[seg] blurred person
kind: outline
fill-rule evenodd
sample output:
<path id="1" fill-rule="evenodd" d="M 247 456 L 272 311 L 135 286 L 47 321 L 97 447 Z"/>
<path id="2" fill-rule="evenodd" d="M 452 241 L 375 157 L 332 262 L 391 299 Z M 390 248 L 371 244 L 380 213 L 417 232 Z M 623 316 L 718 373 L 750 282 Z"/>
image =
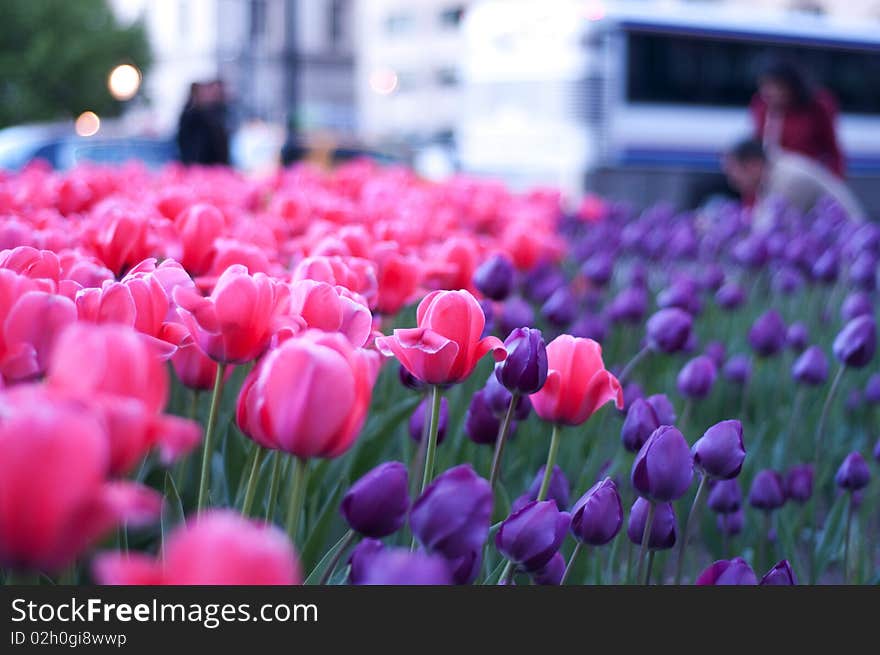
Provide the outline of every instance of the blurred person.
<path id="1" fill-rule="evenodd" d="M 845 163 L 837 138 L 835 124 L 838 103 L 827 89 L 814 89 L 796 66 L 786 61 L 779 60 L 771 63 L 759 74 L 758 90 L 753 97 L 749 107 L 756 137 L 762 142 L 767 150 L 779 149 L 803 155 L 817 161 L 839 177 L 844 177 Z"/>
<path id="2" fill-rule="evenodd" d="M 215 80 L 207 83 L 193 82 L 190 88 L 190 94 L 179 119 L 177 139 L 181 161 L 185 164 L 218 165 L 229 165 L 229 132 L 227 124 L 227 105 L 225 89 L 222 81 Z"/>
<path id="3" fill-rule="evenodd" d="M 769 227 L 772 217 L 774 199 L 782 199 L 795 209 L 805 213 L 812 209 L 821 198 L 830 197 L 842 206 L 852 220 L 863 221 L 865 216 L 859 202 L 845 184 L 824 167 L 805 156 L 781 150 L 769 151 L 756 139 L 747 139 L 736 144 L 726 154 L 723 161 L 723 167 L 731 186 L 739 192 L 745 205 L 752 207 L 752 224 L 754 229 L 760 230 Z"/>

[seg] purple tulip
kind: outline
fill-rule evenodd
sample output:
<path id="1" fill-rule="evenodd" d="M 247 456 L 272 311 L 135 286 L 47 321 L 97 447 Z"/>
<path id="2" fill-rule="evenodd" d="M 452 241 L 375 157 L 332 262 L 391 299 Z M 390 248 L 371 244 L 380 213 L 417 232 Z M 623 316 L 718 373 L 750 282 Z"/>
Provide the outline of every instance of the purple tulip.
<path id="1" fill-rule="evenodd" d="M 608 307 L 608 319 L 614 323 L 621 323 L 636 324 L 642 321 L 647 311 L 648 305 L 648 296 L 647 292 L 644 288 L 637 286 L 630 286 L 620 292 L 611 302 Z"/>
<path id="2" fill-rule="evenodd" d="M 545 586 L 555 586 L 561 584 L 562 579 L 566 568 L 566 563 L 565 559 L 561 553 L 557 552 L 543 568 L 531 573 L 532 580 L 535 584 Z"/>
<path id="3" fill-rule="evenodd" d="M 515 271 L 513 264 L 508 257 L 502 254 L 496 254 L 485 261 L 475 270 L 473 278 L 474 285 L 485 297 L 498 301 L 503 301 L 510 293 L 513 286 Z"/>
<path id="4" fill-rule="evenodd" d="M 702 355 L 689 361 L 680 371 L 677 378 L 677 388 L 684 397 L 695 399 L 702 399 L 709 395 L 714 384 L 717 374 L 715 363 L 708 356 Z"/>
<path id="5" fill-rule="evenodd" d="M 839 274 L 839 259 L 836 252 L 832 249 L 825 251 L 813 265 L 811 271 L 812 276 L 815 280 L 827 283 L 833 283 L 837 278 Z"/>
<path id="6" fill-rule="evenodd" d="M 532 325 L 535 319 L 534 313 L 530 304 L 520 297 L 514 296 L 508 298 L 502 305 L 498 314 L 495 318 L 495 322 L 500 333 L 509 333 L 517 328 Z"/>
<path id="7" fill-rule="evenodd" d="M 709 508 L 720 514 L 728 514 L 736 512 L 740 510 L 742 505 L 742 495 L 739 482 L 736 478 L 719 480 L 712 485 L 707 501 Z"/>
<path id="8" fill-rule="evenodd" d="M 695 582 L 697 586 L 712 585 L 754 585 L 758 582 L 755 573 L 744 559 L 738 557 L 730 560 L 720 560 L 715 562 L 702 572 Z"/>
<path id="9" fill-rule="evenodd" d="M 659 425 L 673 425 L 677 419 L 677 415 L 671 402 L 665 394 L 656 394 L 647 398 L 647 401 L 651 406 L 656 414 Z"/>
<path id="10" fill-rule="evenodd" d="M 752 369 L 751 359 L 745 355 L 739 354 L 731 357 L 726 363 L 723 369 L 723 376 L 729 381 L 740 385 L 744 385 L 750 380 Z"/>
<path id="11" fill-rule="evenodd" d="M 701 289 L 708 291 L 716 291 L 723 285 L 725 278 L 724 270 L 717 264 L 710 264 L 700 269 L 699 285 Z"/>
<path id="12" fill-rule="evenodd" d="M 748 334 L 748 341 L 754 351 L 761 357 L 769 357 L 778 353 L 784 345 L 787 328 L 780 314 L 776 310 L 770 309 L 755 320 Z"/>
<path id="13" fill-rule="evenodd" d="M 561 287 L 566 286 L 568 282 L 565 276 L 561 270 L 548 262 L 537 266 L 529 271 L 524 280 L 523 289 L 525 295 L 534 302 L 542 304 L 547 301 L 554 292 Z"/>
<path id="14" fill-rule="evenodd" d="M 874 446 L 873 455 L 874 459 L 878 462 L 880 462 L 880 439 L 878 439 Z"/>
<path id="15" fill-rule="evenodd" d="M 481 339 L 494 333 L 495 325 L 495 303 L 491 300 L 487 298 L 482 298 L 478 303 L 484 315 L 485 320 L 483 330 L 481 334 Z"/>
<path id="16" fill-rule="evenodd" d="M 453 583 L 448 563 L 441 557 L 420 552 L 411 552 L 406 548 L 397 548 L 393 549 L 383 549 L 370 556 L 363 564 L 364 568 L 358 584 L 365 585 L 413 585 L 418 586 L 449 585 Z"/>
<path id="17" fill-rule="evenodd" d="M 721 341 L 712 341 L 707 343 L 704 349 L 704 354 L 712 360 L 718 370 L 724 365 L 726 357 L 726 347 Z"/>
<path id="18" fill-rule="evenodd" d="M 782 560 L 767 572 L 762 578 L 759 584 L 763 586 L 794 586 L 798 584 L 796 575 L 794 573 L 788 560 Z"/>
<path id="19" fill-rule="evenodd" d="M 371 568 L 370 562 L 375 555 L 384 549 L 383 543 L 376 539 L 367 538 L 360 541 L 350 554 L 348 562 L 350 566 L 349 573 L 349 581 L 354 585 L 359 585 L 363 584 L 368 572 Z"/>
<path id="20" fill-rule="evenodd" d="M 744 449 L 742 423 L 737 420 L 726 420 L 711 426 L 694 445 L 692 451 L 695 467 L 702 470 L 704 474 L 710 477 L 720 479 L 730 479 L 739 475 L 746 454 Z"/>
<path id="21" fill-rule="evenodd" d="M 394 461 L 381 464 L 362 476 L 348 491 L 342 499 L 340 511 L 350 527 L 362 535 L 373 538 L 380 538 L 396 532 L 404 523 L 409 506 L 408 475 L 406 466 L 399 462 Z"/>
<path id="22" fill-rule="evenodd" d="M 746 293 L 739 285 L 733 282 L 728 282 L 719 288 L 715 295 L 715 302 L 721 308 L 727 310 L 734 310 L 743 304 L 746 299 Z"/>
<path id="23" fill-rule="evenodd" d="M 495 374 L 491 373 L 488 378 L 486 384 L 483 388 L 483 398 L 497 418 L 503 419 L 507 412 L 513 395 L 499 382 Z M 527 395 L 519 395 L 514 406 L 512 418 L 518 421 L 525 420 L 530 414 L 532 407 L 530 399 Z"/>
<path id="24" fill-rule="evenodd" d="M 507 353 L 507 358 L 495 367 L 495 375 L 498 381 L 511 392 L 516 392 L 522 395 L 534 394 L 542 388 L 546 380 L 548 372 L 547 356 L 545 343 L 540 330 L 523 327 L 512 331 L 505 341 L 505 349 Z"/>
<path id="25" fill-rule="evenodd" d="M 606 337 L 608 330 L 607 322 L 601 316 L 589 313 L 584 313 L 568 327 L 567 333 L 573 336 L 583 338 L 589 338 L 601 343 Z"/>
<path id="26" fill-rule="evenodd" d="M 646 326 L 648 340 L 652 347 L 664 353 L 671 354 L 679 351 L 684 347 L 691 335 L 692 325 L 692 319 L 690 314 L 678 308 L 669 308 L 659 310 L 648 319 Z"/>
<path id="27" fill-rule="evenodd" d="M 847 296 L 841 305 L 841 317 L 843 321 L 850 321 L 862 315 L 872 315 L 874 311 L 873 304 L 870 295 L 864 292 L 857 291 Z"/>
<path id="28" fill-rule="evenodd" d="M 871 362 L 876 349 L 876 327 L 874 319 L 870 316 L 864 315 L 851 320 L 836 337 L 833 343 L 833 352 L 840 362 L 849 367 L 860 368 Z"/>
<path id="29" fill-rule="evenodd" d="M 634 401 L 627 412 L 621 431 L 621 439 L 625 449 L 631 452 L 638 452 L 650 436 L 660 425 L 656 412 L 649 402 L 641 398 Z"/>
<path id="30" fill-rule="evenodd" d="M 424 391 L 428 386 L 409 372 L 404 366 L 400 365 L 398 368 L 399 380 L 403 386 L 409 389 L 417 391 Z"/>
<path id="31" fill-rule="evenodd" d="M 570 500 L 570 484 L 561 468 L 554 465 L 547 494 L 547 500 L 554 500 L 559 510 L 562 511 L 568 508 Z M 512 513 L 521 509 L 527 504 L 537 499 L 543 479 L 546 467 L 541 466 L 526 492 L 514 501 L 511 507 Z"/>
<path id="32" fill-rule="evenodd" d="M 657 296 L 657 304 L 661 309 L 670 308 L 678 308 L 693 316 L 698 315 L 702 309 L 702 304 L 698 295 L 696 286 L 688 280 L 684 280 L 675 283 L 660 292 Z"/>
<path id="33" fill-rule="evenodd" d="M 880 374 L 875 373 L 871 375 L 866 383 L 864 390 L 864 400 L 871 404 L 880 404 Z"/>
<path id="34" fill-rule="evenodd" d="M 670 503 L 658 503 L 655 507 L 655 513 L 648 541 L 648 549 L 659 550 L 672 548 L 676 542 L 676 519 L 673 507 Z M 627 536 L 634 545 L 641 545 L 647 519 L 650 502 L 644 498 L 640 497 L 635 500 L 631 509 L 627 526 Z"/>
<path id="35" fill-rule="evenodd" d="M 744 526 L 744 511 L 741 509 L 734 512 L 723 514 L 718 514 L 716 518 L 716 523 L 720 532 L 729 536 L 734 536 L 740 533 Z"/>
<path id="36" fill-rule="evenodd" d="M 410 418 L 408 427 L 410 436 L 416 443 L 421 442 L 427 430 L 430 421 L 431 401 L 429 397 L 422 400 L 413 413 Z M 441 401 L 438 425 L 437 444 L 441 444 L 444 440 L 447 432 L 449 417 L 449 407 L 448 400 L 442 396 Z"/>
<path id="37" fill-rule="evenodd" d="M 586 544 L 600 546 L 609 543 L 619 532 L 623 519 L 623 514 L 621 500 L 616 485 L 610 478 L 606 477 L 588 490 L 575 504 L 572 509 L 571 522 L 571 530 L 576 539 Z"/>
<path id="38" fill-rule="evenodd" d="M 479 390 L 473 395 L 465 416 L 464 429 L 469 439 L 475 443 L 483 445 L 495 444 L 501 424 L 501 420 L 493 410 L 487 399 L 485 390 Z M 513 435 L 515 429 L 515 422 L 511 421 L 508 434 Z"/>
<path id="39" fill-rule="evenodd" d="M 488 481 L 478 476 L 468 463 L 451 468 L 438 476 L 425 490 L 412 506 L 409 519 L 412 533 L 429 552 L 439 552 L 450 560 L 478 551 L 487 540 L 494 495 Z"/>
<path id="40" fill-rule="evenodd" d="M 792 366 L 791 373 L 792 377 L 796 382 L 807 385 L 814 386 L 823 384 L 827 379 L 829 371 L 829 365 L 827 357 L 820 347 L 816 346 L 811 346 L 801 354 Z"/>
<path id="41" fill-rule="evenodd" d="M 554 501 L 532 501 L 503 521 L 496 534 L 495 541 L 496 546 L 503 555 L 528 571 L 536 571 L 546 566 L 562 544 L 570 524 L 570 515 L 566 512 L 560 512 Z"/>
<path id="42" fill-rule="evenodd" d="M 749 502 L 754 507 L 765 511 L 776 510 L 784 504 L 786 499 L 784 487 L 784 481 L 779 473 L 770 469 L 766 469 L 759 472 L 753 480 L 749 495 Z"/>
<path id="43" fill-rule="evenodd" d="M 802 352 L 807 346 L 809 342 L 809 335 L 807 327 L 804 323 L 797 321 L 790 325 L 786 333 L 786 343 L 789 348 L 795 352 Z"/>
<path id="44" fill-rule="evenodd" d="M 812 464 L 800 464 L 790 468 L 785 479 L 785 486 L 786 496 L 796 502 L 801 503 L 807 502 L 812 497 L 814 472 Z"/>
<path id="45" fill-rule="evenodd" d="M 483 548 L 477 548 L 453 557 L 447 557 L 447 562 L 452 574 L 453 583 L 459 585 L 467 585 L 472 584 L 480 572 L 482 566 Z"/>
<path id="46" fill-rule="evenodd" d="M 562 286 L 557 289 L 546 301 L 541 308 L 541 314 L 547 321 L 551 325 L 558 328 L 563 328 L 569 325 L 575 318 L 577 311 L 577 301 L 568 286 Z"/>
<path id="47" fill-rule="evenodd" d="M 870 470 L 866 461 L 859 452 L 851 452 L 844 460 L 837 472 L 835 477 L 835 481 L 838 486 L 851 492 L 860 490 L 868 485 L 870 478 Z"/>
<path id="48" fill-rule="evenodd" d="M 756 269 L 762 267 L 767 261 L 769 255 L 767 242 L 764 236 L 760 234 L 752 234 L 736 244 L 733 249 L 733 255 L 737 262 L 750 268 Z"/>
<path id="49" fill-rule="evenodd" d="M 600 252 L 589 258 L 581 267 L 581 272 L 583 276 L 595 285 L 601 287 L 606 285 L 610 280 L 613 274 L 614 260 L 612 256 L 606 252 Z"/>
<path id="50" fill-rule="evenodd" d="M 662 425 L 652 434 L 642 447 L 634 460 L 631 477 L 633 486 L 639 494 L 655 501 L 667 502 L 678 499 L 687 492 L 693 477 L 693 460 L 687 442 L 681 433 L 674 426 Z"/>
<path id="51" fill-rule="evenodd" d="M 849 279 L 858 287 L 868 292 L 876 290 L 877 285 L 876 279 L 877 261 L 875 254 L 865 252 L 858 256 L 851 266 L 849 273 Z"/>
<path id="52" fill-rule="evenodd" d="M 625 414 L 636 400 L 645 398 L 644 390 L 640 384 L 630 381 L 632 382 L 625 382 L 623 388 L 624 402 L 624 406 L 621 412 Z"/>

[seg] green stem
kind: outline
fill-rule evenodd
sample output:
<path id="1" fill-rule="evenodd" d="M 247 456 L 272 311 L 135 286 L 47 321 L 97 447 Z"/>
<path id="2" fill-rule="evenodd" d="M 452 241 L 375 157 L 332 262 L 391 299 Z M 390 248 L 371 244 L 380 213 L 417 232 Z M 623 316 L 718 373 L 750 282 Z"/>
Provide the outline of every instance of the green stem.
<path id="1" fill-rule="evenodd" d="M 549 489 L 555 462 L 557 458 L 560 440 L 560 428 L 558 424 L 554 424 L 553 427 L 551 439 L 543 480 L 536 500 L 541 501 L 545 500 Z"/>
<path id="2" fill-rule="evenodd" d="M 692 505 L 683 525 L 681 542 L 680 540 L 675 580 L 675 585 L 680 585 L 682 575 L 686 549 L 689 537 L 689 532 L 690 526 L 697 513 L 699 504 L 705 487 L 708 475 L 707 477 L 704 473 L 701 477 Z"/>
<path id="3" fill-rule="evenodd" d="M 499 578 L 498 584 L 505 584 L 510 585 L 511 581 L 512 582 L 515 571 L 514 567 L 514 563 L 510 560 L 508 560 Z"/>
<path id="4" fill-rule="evenodd" d="M 651 577 L 654 561 L 656 551 L 652 549 L 649 551 L 647 564 L 647 568 L 645 576 L 644 585 L 649 586 L 651 582 Z"/>
<path id="5" fill-rule="evenodd" d="M 357 533 L 353 530 L 349 529 L 334 547 L 336 551 L 321 576 L 317 584 L 320 586 L 326 585 L 340 561 L 344 553 L 357 537 Z"/>
<path id="6" fill-rule="evenodd" d="M 205 508 L 208 498 L 209 482 L 211 463 L 214 445 L 215 427 L 223 388 L 226 363 L 218 363 L 207 426 L 205 432 L 197 508 L 197 512 Z"/>
<path id="7" fill-rule="evenodd" d="M 432 402 L 430 428 L 426 453 L 425 458 L 425 467 L 421 486 L 420 493 L 424 491 L 433 478 L 433 471 L 435 463 L 441 401 L 441 391 L 439 385 L 434 385 L 432 389 Z"/>
<path id="8" fill-rule="evenodd" d="M 296 457 L 294 463 L 293 481 L 287 517 L 287 532 L 292 542 L 296 543 L 296 538 L 304 504 L 308 473 L 308 460 L 302 458 Z"/>
<path id="9" fill-rule="evenodd" d="M 493 490 L 500 474 L 501 464 L 502 457 L 514 411 L 519 397 L 518 392 L 512 392 L 511 399 L 506 414 L 500 426 L 496 441 L 490 476 L 490 485 Z"/>
<path id="10" fill-rule="evenodd" d="M 564 572 L 559 584 L 564 585 L 570 574 L 572 570 L 577 558 L 582 550 L 582 542 L 577 541 L 574 549 L 571 555 Z"/>
<path id="11" fill-rule="evenodd" d="M 271 456 L 273 457 L 273 463 L 267 502 L 267 508 L 265 517 L 267 521 L 272 522 L 274 518 L 277 503 L 278 489 L 280 485 L 280 473 L 282 457 L 280 451 L 274 451 Z"/>
<path id="12" fill-rule="evenodd" d="M 767 554 L 770 538 L 770 533 L 772 526 L 772 515 L 770 511 L 764 511 L 764 525 L 762 537 L 760 541 L 759 557 L 757 561 L 757 567 L 764 567 L 760 570 L 765 570 L 769 567 Z"/>
<path id="13" fill-rule="evenodd" d="M 851 531 L 851 527 L 853 515 L 853 505 L 852 494 L 849 494 L 845 532 L 844 547 L 843 572 L 843 584 L 849 584 L 849 558 Z"/>
<path id="14" fill-rule="evenodd" d="M 642 537 L 637 564 L 636 580 L 641 580 L 644 568 L 645 558 L 650 538 L 654 520 L 656 507 L 654 502 L 649 500 L 649 506 Z"/>
<path id="15" fill-rule="evenodd" d="M 260 467 L 263 460 L 263 457 L 266 452 L 260 445 L 255 443 L 256 449 L 245 492 L 241 513 L 245 517 L 249 515 L 254 501 L 259 475 Z"/>
<path id="16" fill-rule="evenodd" d="M 618 378 L 621 385 L 622 385 L 627 381 L 629 376 L 635 368 L 651 351 L 650 346 L 646 345 L 640 350 L 637 353 L 625 366 Z"/>

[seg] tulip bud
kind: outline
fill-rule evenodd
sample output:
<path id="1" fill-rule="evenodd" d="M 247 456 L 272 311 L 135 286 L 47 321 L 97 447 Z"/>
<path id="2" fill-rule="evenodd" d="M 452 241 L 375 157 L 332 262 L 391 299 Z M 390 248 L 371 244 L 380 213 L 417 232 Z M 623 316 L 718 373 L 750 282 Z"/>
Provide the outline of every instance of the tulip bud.
<path id="1" fill-rule="evenodd" d="M 769 357 L 778 353 L 784 345 L 787 328 L 780 314 L 776 310 L 770 309 L 755 320 L 748 334 L 748 341 L 754 351 L 761 357 Z"/>
<path id="2" fill-rule="evenodd" d="M 684 397 L 699 399 L 704 398 L 710 393 L 717 374 L 714 362 L 708 356 L 702 355 L 689 361 L 681 370 L 677 378 L 677 388 Z"/>
<path id="3" fill-rule="evenodd" d="M 733 310 L 737 308 L 745 302 L 746 296 L 745 292 L 737 283 L 729 282 L 719 288 L 715 295 L 715 302 L 721 308 L 727 310 Z"/>
<path id="4" fill-rule="evenodd" d="M 839 273 L 839 261 L 836 252 L 832 249 L 827 249 L 816 261 L 813 265 L 811 271 L 812 277 L 818 281 L 828 283 L 832 283 L 836 280 Z"/>
<path id="5" fill-rule="evenodd" d="M 573 336 L 588 339 L 592 339 L 600 343 L 606 338 L 608 330 L 608 324 L 602 316 L 589 313 L 585 313 L 567 328 L 568 333 Z"/>
<path id="6" fill-rule="evenodd" d="M 796 502 L 803 503 L 807 502 L 811 498 L 813 487 L 813 466 L 810 464 L 800 464 L 792 467 L 788 472 L 785 481 L 785 486 L 786 496 Z"/>
<path id="7" fill-rule="evenodd" d="M 411 416 L 409 422 L 409 433 L 411 438 L 418 443 L 422 441 L 430 424 L 430 414 L 432 407 L 432 403 L 430 398 L 426 397 L 419 404 Z M 447 398 L 441 397 L 440 411 L 439 415 L 437 441 L 438 445 L 444 441 L 447 432 L 449 417 L 449 408 Z"/>
<path id="8" fill-rule="evenodd" d="M 352 551 L 349 557 L 349 580 L 352 585 L 361 585 L 366 577 L 367 572 L 370 568 L 369 563 L 372 557 L 377 553 L 383 550 L 384 546 L 382 542 L 376 539 L 362 539 Z"/>
<path id="9" fill-rule="evenodd" d="M 730 536 L 734 536 L 740 533 L 744 526 L 744 511 L 741 509 L 734 512 L 723 514 L 718 514 L 716 518 L 717 527 L 721 533 Z"/>
<path id="10" fill-rule="evenodd" d="M 548 585 L 555 586 L 561 583 L 566 567 L 566 561 L 561 553 L 557 552 L 543 568 L 531 573 L 532 581 L 538 585 Z"/>
<path id="11" fill-rule="evenodd" d="M 516 392 L 522 395 L 535 393 L 543 387 L 548 374 L 548 364 L 546 346 L 540 330 L 523 327 L 511 331 L 504 344 L 508 356 L 503 362 L 496 366 L 495 375 L 498 381 L 511 392 Z"/>
<path id="12" fill-rule="evenodd" d="M 755 508 L 767 511 L 778 509 L 784 504 L 786 499 L 783 480 L 779 473 L 770 469 L 766 469 L 759 472 L 753 480 L 749 495 L 749 502 Z"/>
<path id="13" fill-rule="evenodd" d="M 600 546 L 609 543 L 618 533 L 622 524 L 623 517 L 621 500 L 616 485 L 610 478 L 606 477 L 588 490 L 575 504 L 572 509 L 571 524 L 571 530 L 576 539 L 586 544 Z"/>
<path id="14" fill-rule="evenodd" d="M 802 352 L 807 347 L 809 340 L 809 335 L 807 327 L 801 322 L 793 322 L 788 328 L 786 335 L 786 343 L 789 348 L 795 352 Z"/>
<path id="15" fill-rule="evenodd" d="M 796 575 L 794 573 L 788 560 L 782 560 L 767 572 L 762 578 L 759 584 L 763 586 L 794 586 L 798 584 Z"/>
<path id="16" fill-rule="evenodd" d="M 625 414 L 637 399 L 645 399 L 644 391 L 641 385 L 636 382 L 625 382 L 623 389 L 624 401 L 624 407 L 620 410 Z"/>
<path id="17" fill-rule="evenodd" d="M 793 379 L 797 382 L 808 385 L 815 386 L 823 384 L 827 380 L 829 369 L 828 360 L 825 354 L 819 346 L 811 346 L 801 354 L 792 366 L 791 374 Z"/>
<path id="18" fill-rule="evenodd" d="M 726 348 L 723 342 L 717 341 L 712 341 L 707 343 L 704 349 L 704 354 L 712 360 L 716 367 L 716 369 L 720 369 L 724 364 L 726 357 Z"/>
<path id="19" fill-rule="evenodd" d="M 398 365 L 398 372 L 400 383 L 406 388 L 417 391 L 423 391 L 429 386 L 417 378 L 402 365 Z"/>
<path id="20" fill-rule="evenodd" d="M 647 398 L 647 401 L 651 406 L 656 414 L 659 425 L 674 425 L 677 417 L 674 407 L 671 402 L 665 394 L 656 394 Z"/>
<path id="21" fill-rule="evenodd" d="M 871 297 L 864 292 L 858 291 L 847 296 L 842 303 L 840 312 L 842 320 L 846 321 L 850 321 L 862 315 L 872 315 L 874 311 L 873 304 Z"/>
<path id="22" fill-rule="evenodd" d="M 420 586 L 437 585 L 448 585 L 453 583 L 448 563 L 441 557 L 420 552 L 412 552 L 406 548 L 383 549 L 366 558 L 363 571 L 358 584 L 365 585 L 416 585 Z"/>
<path id="23" fill-rule="evenodd" d="M 708 585 L 757 585 L 757 578 L 754 572 L 744 559 L 738 557 L 730 560 L 720 560 L 715 562 L 702 572 L 695 582 L 697 586 Z"/>
<path id="24" fill-rule="evenodd" d="M 385 537 L 397 531 L 404 523 L 409 506 L 408 475 L 406 466 L 399 462 L 386 462 L 374 468 L 358 480 L 345 495 L 341 504 L 341 513 L 351 528 L 365 536 L 375 538 Z"/>
<path id="25" fill-rule="evenodd" d="M 722 514 L 728 514 L 736 512 L 740 510 L 742 503 L 742 496 L 739 483 L 735 478 L 730 479 L 721 479 L 712 486 L 707 500 L 707 504 L 714 512 Z"/>
<path id="26" fill-rule="evenodd" d="M 500 312 L 496 317 L 496 325 L 499 333 L 509 333 L 517 328 L 532 325 L 535 320 L 534 313 L 530 304 L 522 298 L 516 296 L 512 296 L 506 300 L 501 307 Z"/>
<path id="27" fill-rule="evenodd" d="M 709 476 L 714 478 L 725 479 L 733 478 L 739 475 L 746 454 L 743 443 L 741 422 L 737 420 L 727 420 L 718 423 L 709 428 L 699 440 L 693 445 L 692 452 L 695 466 Z"/>
<path id="28" fill-rule="evenodd" d="M 484 394 L 484 399 L 492 411 L 498 418 L 503 419 L 507 412 L 513 395 L 500 383 L 494 373 L 490 373 L 485 385 L 482 390 Z M 518 421 L 526 420 L 531 412 L 531 402 L 528 396 L 517 396 L 517 401 L 514 407 L 512 418 Z"/>
<path id="29" fill-rule="evenodd" d="M 486 297 L 497 301 L 502 301 L 509 295 L 513 286 L 515 270 L 513 265 L 509 258 L 499 253 L 489 258 L 474 271 L 473 282 L 476 288 Z"/>
<path id="30" fill-rule="evenodd" d="M 876 461 L 880 463 L 880 439 L 878 439 L 878 440 L 875 444 L 873 452 L 873 456 Z"/>
<path id="31" fill-rule="evenodd" d="M 489 444 L 495 444 L 500 429 L 501 421 L 493 411 L 486 398 L 486 390 L 478 390 L 472 397 L 471 402 L 466 413 L 464 427 L 466 435 L 475 443 L 484 445 Z M 515 432 L 515 422 L 511 421 L 509 428 L 509 436 Z"/>
<path id="32" fill-rule="evenodd" d="M 844 460 L 837 472 L 835 477 L 835 481 L 838 486 L 849 491 L 857 491 L 867 486 L 870 479 L 870 470 L 867 463 L 863 457 L 859 452 L 851 452 Z"/>
<path id="33" fill-rule="evenodd" d="M 655 513 L 648 542 L 648 549 L 659 550 L 672 548 L 676 542 L 676 520 L 674 510 L 670 503 L 658 503 L 655 507 Z M 627 527 L 627 536 L 634 545 L 641 545 L 646 523 L 650 501 L 639 496 L 634 503 L 631 509 Z"/>
<path id="34" fill-rule="evenodd" d="M 646 290 L 641 287 L 635 286 L 630 286 L 622 291 L 612 300 L 608 306 L 608 317 L 611 322 L 616 323 L 620 323 L 637 324 L 642 320 L 647 310 L 648 304 L 648 295 Z"/>
<path id="35" fill-rule="evenodd" d="M 874 254 L 866 252 L 864 252 L 857 257 L 850 267 L 849 276 L 850 280 L 857 286 L 862 289 L 869 292 L 875 290 L 877 285 L 876 280 L 877 261 Z"/>
<path id="36" fill-rule="evenodd" d="M 693 476 L 693 460 L 687 442 L 681 433 L 674 426 L 662 425 L 652 434 L 642 447 L 634 460 L 631 477 L 633 486 L 639 494 L 656 501 L 668 502 L 679 498 L 685 494 L 691 483 Z"/>
<path id="37" fill-rule="evenodd" d="M 568 508 L 570 500 L 570 484 L 560 466 L 554 466 L 547 494 L 547 500 L 555 500 L 559 510 L 562 511 Z M 546 467 L 541 466 L 528 489 L 524 494 L 515 500 L 511 507 L 511 513 L 516 512 L 530 502 L 536 500 L 542 483 Z"/>
<path id="38" fill-rule="evenodd" d="M 577 309 L 577 302 L 570 289 L 566 286 L 561 286 L 553 293 L 541 307 L 541 314 L 551 325 L 560 329 L 565 327 L 573 321 L 576 315 Z"/>
<path id="39" fill-rule="evenodd" d="M 871 316 L 864 315 L 851 320 L 836 337 L 833 343 L 833 351 L 838 360 L 847 367 L 861 368 L 868 364 L 873 358 L 876 348 L 876 326 L 874 320 Z"/>
<path id="40" fill-rule="evenodd" d="M 638 452 L 650 436 L 660 425 L 655 411 L 649 402 L 640 398 L 634 401 L 627 412 L 621 431 L 621 439 L 625 448 L 631 452 Z"/>
<path id="41" fill-rule="evenodd" d="M 679 308 L 666 308 L 658 311 L 649 318 L 646 327 L 648 340 L 652 347 L 664 353 L 670 354 L 680 351 L 686 344 L 691 335 L 692 325 L 692 316 Z"/>
<path id="42" fill-rule="evenodd" d="M 742 385 L 746 384 L 749 380 L 751 376 L 751 372 L 752 368 L 751 361 L 746 355 L 735 355 L 728 360 L 723 369 L 723 374 L 726 379 L 731 382 Z"/>
<path id="43" fill-rule="evenodd" d="M 867 403 L 874 404 L 880 404 L 880 374 L 872 374 L 866 383 L 864 390 L 864 399 Z"/>
<path id="44" fill-rule="evenodd" d="M 570 515 L 566 512 L 560 512 L 554 501 L 532 501 L 503 521 L 496 534 L 495 539 L 496 546 L 505 557 L 520 565 L 528 571 L 535 571 L 544 567 L 558 550 L 564 539 L 570 524 Z"/>
<path id="45" fill-rule="evenodd" d="M 605 286 L 610 280 L 613 273 L 614 259 L 608 252 L 599 252 L 588 259 L 581 267 L 581 274 L 596 286 Z"/>

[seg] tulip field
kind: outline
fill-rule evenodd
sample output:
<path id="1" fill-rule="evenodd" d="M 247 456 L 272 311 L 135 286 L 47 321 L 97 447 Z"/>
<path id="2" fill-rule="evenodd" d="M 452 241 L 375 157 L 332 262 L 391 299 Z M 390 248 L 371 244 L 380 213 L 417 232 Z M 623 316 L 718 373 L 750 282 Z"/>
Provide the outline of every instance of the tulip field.
<path id="1" fill-rule="evenodd" d="M 220 585 L 310 584 L 367 585 L 880 584 L 880 373 L 875 355 L 880 224 L 851 222 L 839 206 L 825 201 L 805 216 L 779 204 L 767 230 L 751 230 L 748 209 L 730 201 L 682 213 L 660 204 L 643 210 L 593 196 L 565 198 L 551 188 L 516 193 L 495 182 L 461 176 L 442 183 L 424 181 L 408 170 L 358 161 L 327 171 L 302 165 L 254 179 L 224 168 L 81 167 L 61 173 L 36 165 L 0 176 L 0 573 L 5 584 Z"/>

